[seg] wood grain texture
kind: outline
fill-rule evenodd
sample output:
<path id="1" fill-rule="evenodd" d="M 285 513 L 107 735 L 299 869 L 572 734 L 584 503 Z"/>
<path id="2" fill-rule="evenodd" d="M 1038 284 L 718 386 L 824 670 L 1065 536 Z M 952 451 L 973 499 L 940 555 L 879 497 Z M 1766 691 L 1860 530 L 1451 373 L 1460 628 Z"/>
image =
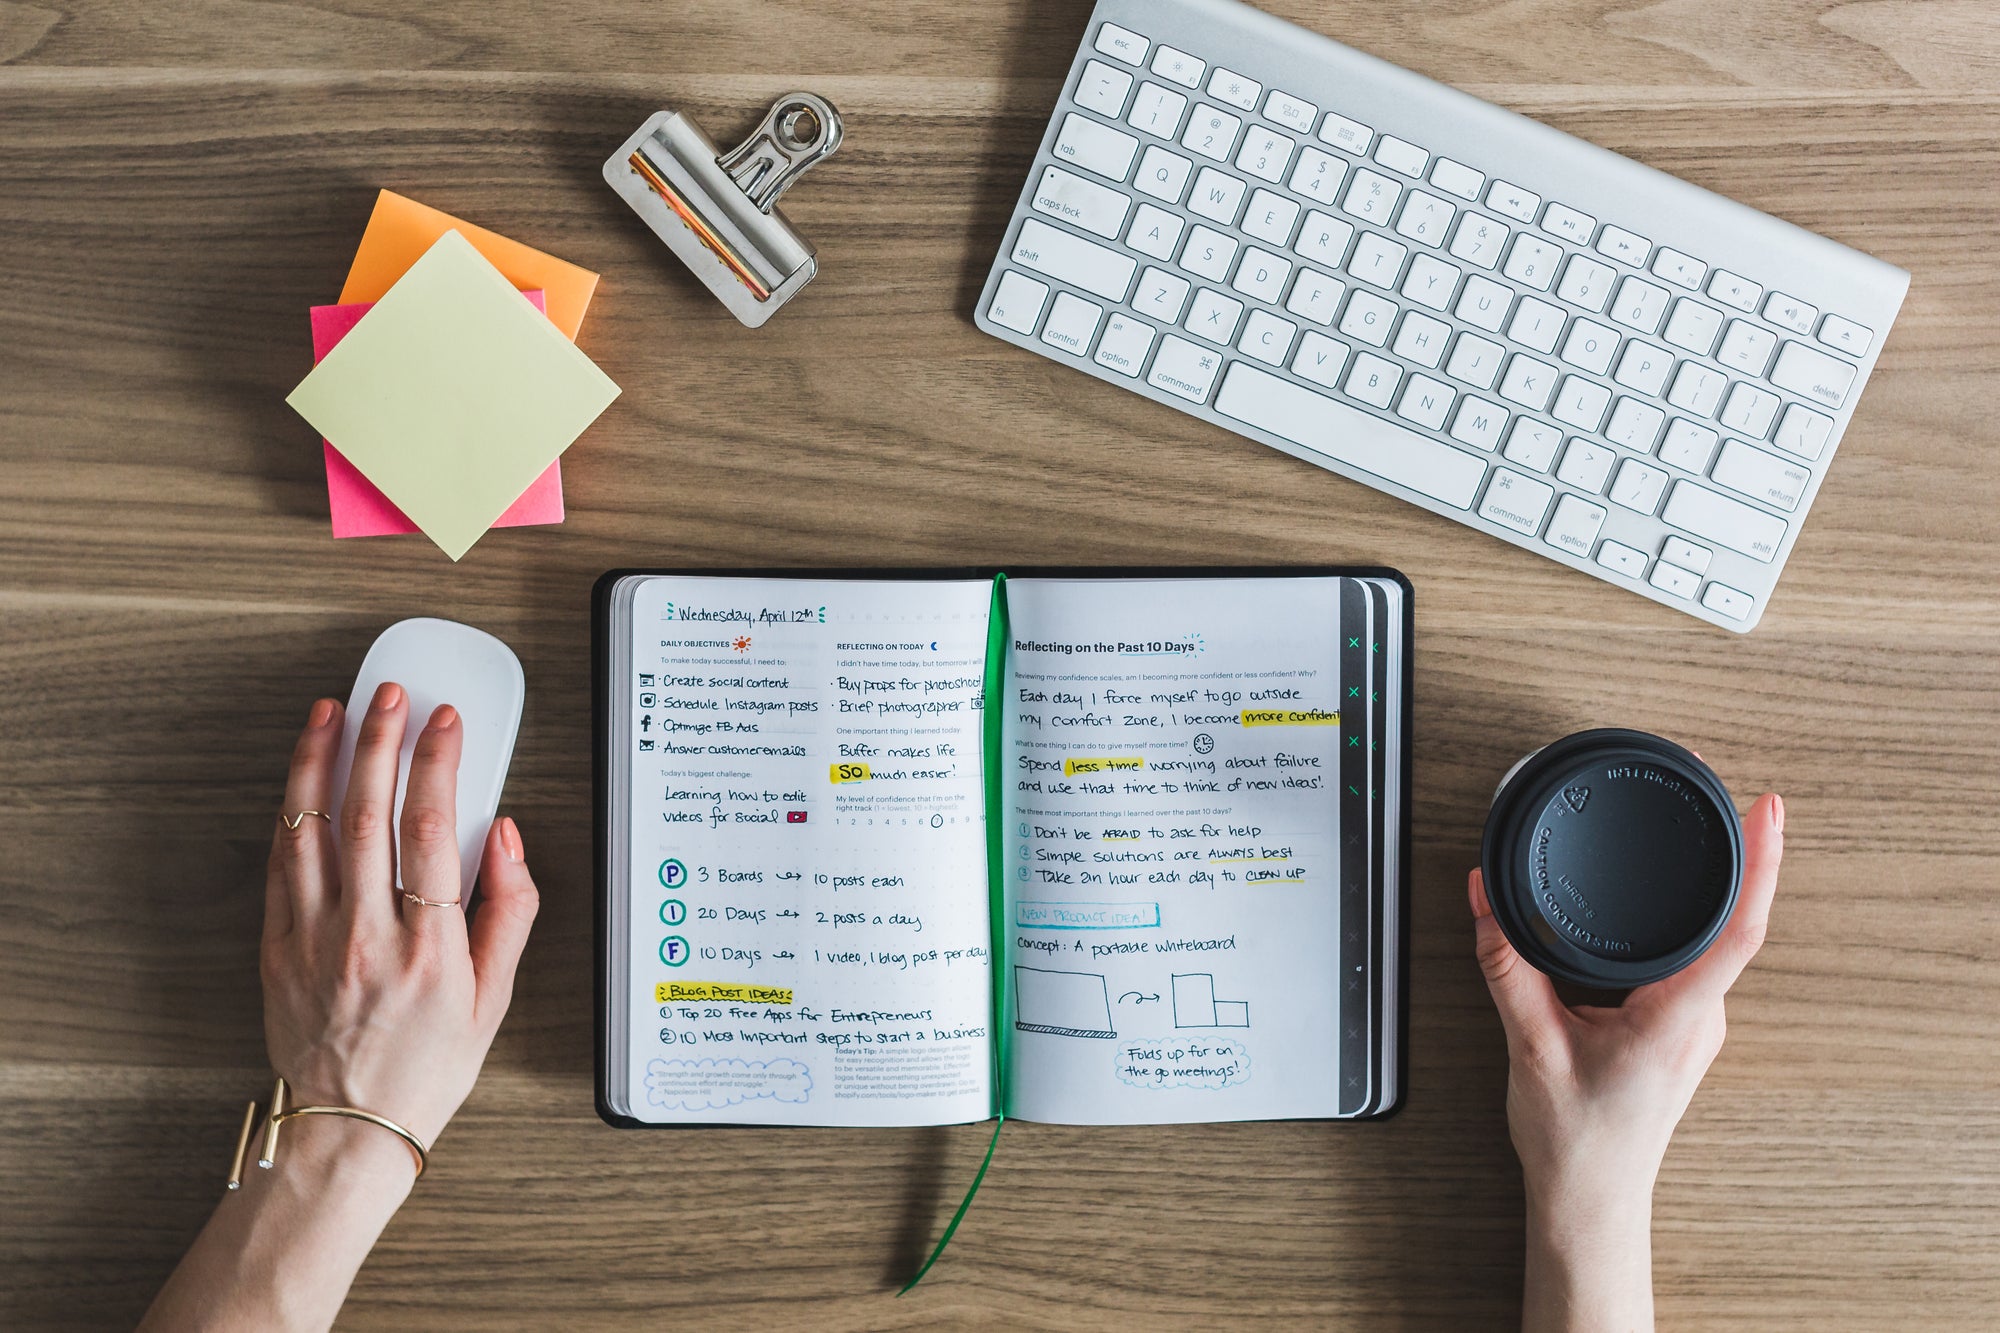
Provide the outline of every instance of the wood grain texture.
<path id="1" fill-rule="evenodd" d="M 1986 0 L 1497 0 L 1271 7 L 1291 18 L 1882 256 L 1915 274 L 1908 302 L 1762 628 L 1732 637 L 976 334 L 968 313 L 1088 10 L 1077 3 L 651 3 L 0 0 L 0 1327 L 111 1328 L 134 1320 L 213 1202 L 239 1103 L 265 1076 L 254 965 L 262 861 L 290 740 L 314 695 L 344 694 L 368 641 L 391 619 L 433 613 L 481 624 L 517 647 L 531 691 L 506 803 L 521 821 L 546 904 L 486 1076 L 354 1288 L 345 1328 L 1505 1327 L 1518 1302 L 1521 1196 L 1503 1122 L 1504 1051 L 1470 955 L 1462 889 L 1493 780 L 1520 751 L 1570 729 L 1612 722 L 1669 732 L 1700 748 L 1742 796 L 1775 786 L 1790 798 L 1789 857 L 1768 947 L 1731 999 L 1732 1034 L 1670 1153 L 1657 1193 L 1657 1282 L 1663 1323 L 1676 1327 L 1989 1328 L 2000 1297 L 2000 874 L 2000 269 L 2000 21 Z M 913 1297 L 891 1299 L 977 1162 L 981 1130 L 616 1134 L 591 1114 L 587 588 L 612 564 L 1278 561 L 1391 563 L 1418 587 L 1414 971 L 1409 1106 L 1388 1124 L 1087 1130 L 1014 1125 L 948 1260 Z M 567 524 L 492 533 L 456 568 L 420 539 L 330 540 L 317 441 L 281 400 L 310 363 L 304 307 L 333 298 L 376 189 L 389 186 L 602 272 L 581 342 L 626 392 L 565 460 Z M 597 162 L 650 111 L 675 105 L 729 140 L 790 85 L 828 94 L 848 117 L 848 141 L 786 204 L 823 263 L 815 285 L 761 332 L 739 328 L 600 183 Z"/>

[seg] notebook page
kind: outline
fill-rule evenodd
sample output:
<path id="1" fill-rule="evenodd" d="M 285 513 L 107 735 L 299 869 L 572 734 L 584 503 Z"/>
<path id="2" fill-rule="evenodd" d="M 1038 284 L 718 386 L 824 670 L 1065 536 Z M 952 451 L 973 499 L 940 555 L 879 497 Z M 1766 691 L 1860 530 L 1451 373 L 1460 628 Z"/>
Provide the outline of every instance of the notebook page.
<path id="1" fill-rule="evenodd" d="M 989 583 L 740 579 L 672 576 L 646 579 L 632 597 L 628 691 L 632 721 L 611 741 L 630 748 L 627 1089 L 632 1115 L 647 1121 L 884 1126 L 965 1122 L 991 1115 L 990 944 L 980 746 Z"/>
<path id="2" fill-rule="evenodd" d="M 1340 579 L 1046 580 L 1008 580 L 1010 626 L 1002 762 L 1010 824 L 1003 961 L 1009 996 L 1008 1114 L 1027 1119 L 1068 1123 L 1155 1123 L 1326 1116 L 1338 1111 L 1338 804 Z"/>

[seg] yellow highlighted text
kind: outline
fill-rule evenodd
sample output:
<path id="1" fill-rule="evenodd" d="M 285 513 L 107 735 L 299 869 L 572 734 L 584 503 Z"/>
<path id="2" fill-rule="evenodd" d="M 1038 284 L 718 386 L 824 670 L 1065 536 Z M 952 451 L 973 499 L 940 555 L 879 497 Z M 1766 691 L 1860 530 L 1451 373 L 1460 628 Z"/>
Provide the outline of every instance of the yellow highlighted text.
<path id="1" fill-rule="evenodd" d="M 830 781 L 836 785 L 852 782 L 869 780 L 872 776 L 870 766 L 864 763 L 836 763 L 830 766 Z"/>
<path id="2" fill-rule="evenodd" d="M 1241 723 L 1242 727 L 1266 726 L 1339 726 L 1341 718 L 1337 711 L 1332 712 L 1316 709 L 1297 710 L 1275 709 L 1242 710 Z"/>
<path id="3" fill-rule="evenodd" d="M 676 1002 L 722 1001 L 753 1004 L 792 1005 L 793 989 L 733 983 L 669 981 L 656 984 L 655 1001 L 659 1003 Z"/>
<path id="4" fill-rule="evenodd" d="M 1065 776 L 1115 771 L 1142 771 L 1146 764 L 1142 756 L 1127 757 L 1077 757 L 1064 759 L 1063 771 Z"/>

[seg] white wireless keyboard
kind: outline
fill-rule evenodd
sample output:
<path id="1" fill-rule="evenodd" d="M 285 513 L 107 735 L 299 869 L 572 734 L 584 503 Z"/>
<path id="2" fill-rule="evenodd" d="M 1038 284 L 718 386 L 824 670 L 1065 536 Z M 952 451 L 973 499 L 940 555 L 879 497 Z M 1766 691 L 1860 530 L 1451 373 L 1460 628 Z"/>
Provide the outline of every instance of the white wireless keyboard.
<path id="1" fill-rule="evenodd" d="M 979 327 L 1001 338 L 1729 629 L 1746 632 L 1758 622 L 1908 286 L 1908 274 L 1881 261 L 1230 0 L 1103 0 L 1097 5 L 975 313 Z"/>

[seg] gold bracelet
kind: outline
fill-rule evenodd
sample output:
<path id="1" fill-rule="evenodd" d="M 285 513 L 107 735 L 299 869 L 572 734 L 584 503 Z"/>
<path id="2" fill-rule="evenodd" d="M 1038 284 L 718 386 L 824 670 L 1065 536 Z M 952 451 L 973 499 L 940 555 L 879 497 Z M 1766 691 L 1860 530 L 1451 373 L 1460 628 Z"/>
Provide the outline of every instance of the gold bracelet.
<path id="1" fill-rule="evenodd" d="M 412 1151 L 416 1159 L 417 1177 L 421 1177 L 427 1167 L 428 1149 L 421 1139 L 405 1127 L 378 1114 L 352 1107 L 328 1105 L 313 1105 L 288 1108 L 285 1104 L 288 1086 L 281 1075 L 276 1080 L 269 1109 L 264 1117 L 264 1132 L 256 1165 L 267 1170 L 274 1165 L 280 1127 L 288 1120 L 304 1115 L 331 1115 L 358 1120 L 381 1127 L 399 1136 Z M 227 1185 L 232 1191 L 240 1188 L 252 1132 L 257 1122 L 257 1103 L 253 1100 L 246 1107 Z"/>

